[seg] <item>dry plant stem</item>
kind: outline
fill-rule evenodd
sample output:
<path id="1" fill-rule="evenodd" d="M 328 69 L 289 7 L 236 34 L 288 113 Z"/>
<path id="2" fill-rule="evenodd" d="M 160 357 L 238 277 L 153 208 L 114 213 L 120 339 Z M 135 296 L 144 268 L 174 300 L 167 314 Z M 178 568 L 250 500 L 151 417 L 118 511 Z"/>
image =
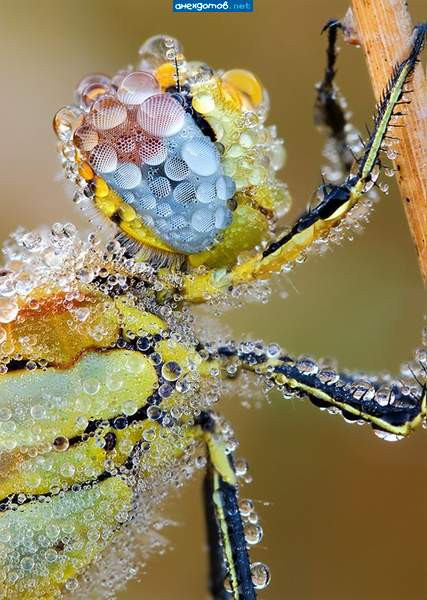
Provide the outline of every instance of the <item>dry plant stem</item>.
<path id="1" fill-rule="evenodd" d="M 397 179 L 411 232 L 414 240 L 419 259 L 424 284 L 427 284 L 427 83 L 422 64 L 418 64 L 415 69 L 413 80 L 408 86 L 415 91 L 407 96 L 411 99 L 411 105 L 401 105 L 402 112 L 407 113 L 404 119 L 404 128 L 395 128 L 392 135 L 401 138 L 396 147 L 399 155 L 395 162 L 397 173 Z M 413 27 L 405 0 L 352 0 L 354 24 L 367 61 L 375 97 L 378 101 L 382 91 L 386 85 L 393 67 L 408 55 Z"/>

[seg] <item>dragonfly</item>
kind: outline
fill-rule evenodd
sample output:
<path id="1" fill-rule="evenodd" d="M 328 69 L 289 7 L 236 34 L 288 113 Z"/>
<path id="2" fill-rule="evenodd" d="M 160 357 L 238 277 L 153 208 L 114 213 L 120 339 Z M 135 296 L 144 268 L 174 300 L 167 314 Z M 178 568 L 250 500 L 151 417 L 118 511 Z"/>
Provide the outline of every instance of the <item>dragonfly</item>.
<path id="1" fill-rule="evenodd" d="M 141 46 L 138 65 L 121 70 L 112 77 L 100 74 L 87 75 L 76 88 L 76 103 L 60 109 L 53 120 L 64 172 L 74 189 L 73 199 L 92 225 L 87 235 L 69 223 L 28 231 L 20 227 L 4 245 L 5 264 L 0 274 L 0 473 L 0 599 L 112 598 L 165 543 L 158 510 L 165 498 L 201 470 L 205 472 L 204 497 L 210 565 L 209 590 L 214 599 L 253 600 L 271 581 L 268 565 L 251 561 L 249 549 L 264 536 L 252 502 L 239 494 L 243 469 L 234 456 L 238 444 L 231 426 L 216 409 L 227 388 L 234 390 L 243 377 L 251 377 L 266 393 L 277 388 L 285 399 L 300 397 L 329 412 L 342 414 L 346 421 L 370 424 L 377 435 L 392 442 L 427 424 L 427 350 L 425 342 L 398 375 L 364 376 L 336 370 L 326 361 L 288 355 L 280 346 L 256 340 L 232 341 L 220 335 L 208 337 L 193 308 L 197 304 L 228 307 L 247 298 L 265 299 L 265 282 L 288 271 L 362 223 L 372 209 L 374 188 L 387 189 L 379 179 L 385 157 L 396 157 L 394 128 L 401 119 L 399 105 L 410 102 L 409 84 L 427 33 L 427 24 L 416 26 L 409 55 L 394 68 L 375 115 L 373 129 L 364 142 L 348 121 L 344 103 L 334 84 L 337 36 L 342 25 L 336 19 L 327 23 L 328 60 L 322 82 L 316 88 L 315 121 L 327 132 L 329 167 L 307 210 L 286 228 L 281 225 L 291 203 L 287 188 L 276 176 L 284 161 L 284 147 L 274 128 L 267 125 L 268 95 L 257 77 L 244 69 L 216 71 L 203 62 L 186 60 L 180 42 L 165 35 L 152 37 Z"/>

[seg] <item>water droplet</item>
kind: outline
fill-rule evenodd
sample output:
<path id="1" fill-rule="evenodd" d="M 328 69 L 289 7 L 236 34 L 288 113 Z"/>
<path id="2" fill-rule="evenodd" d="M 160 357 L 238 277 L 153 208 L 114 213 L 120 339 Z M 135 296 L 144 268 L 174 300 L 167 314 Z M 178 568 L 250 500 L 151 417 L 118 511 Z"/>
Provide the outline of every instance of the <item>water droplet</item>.
<path id="1" fill-rule="evenodd" d="M 169 397 L 172 393 L 173 392 L 173 388 L 170 384 L 166 383 L 163 383 L 159 388 L 158 392 L 161 397 L 161 398 L 165 398 Z"/>
<path id="2" fill-rule="evenodd" d="M 114 428 L 118 430 L 122 430 L 126 428 L 128 425 L 128 419 L 124 416 L 120 416 L 115 419 L 113 424 Z"/>
<path id="3" fill-rule="evenodd" d="M 260 543 L 263 537 L 263 531 L 260 525 L 250 523 L 245 526 L 244 531 L 246 542 L 250 545 L 254 545 Z"/>
<path id="4" fill-rule="evenodd" d="M 138 404 L 134 401 L 131 400 L 126 402 L 123 405 L 123 411 L 125 415 L 132 415 L 136 413 L 138 409 Z"/>
<path id="5" fill-rule="evenodd" d="M 243 517 L 247 517 L 254 510 L 254 506 L 252 500 L 248 499 L 240 499 L 239 502 L 239 508 L 240 512 Z"/>
<path id="6" fill-rule="evenodd" d="M 69 578 L 65 583 L 65 587 L 68 591 L 72 591 L 76 590 L 78 586 L 78 582 L 77 579 L 73 578 Z"/>
<path id="7" fill-rule="evenodd" d="M 177 362 L 173 361 L 167 361 L 162 367 L 161 373 L 163 378 L 168 381 L 176 381 L 179 377 L 182 371 L 181 366 Z"/>
<path id="8" fill-rule="evenodd" d="M 69 440 L 67 437 L 63 436 L 59 436 L 54 439 L 53 443 L 53 447 L 56 451 L 61 452 L 62 452 L 66 451 L 69 447 Z"/>
<path id="9" fill-rule="evenodd" d="M 249 466 L 247 461 L 243 459 L 237 459 L 235 462 L 235 471 L 237 476 L 240 477 L 244 476 L 247 473 Z"/>
<path id="10" fill-rule="evenodd" d="M 152 420 L 157 420 L 161 417 L 162 413 L 161 409 L 157 406 L 153 405 L 148 407 L 147 412 L 147 417 Z"/>
<path id="11" fill-rule="evenodd" d="M 318 375 L 319 380 L 323 383 L 325 384 L 332 385 L 338 382 L 340 378 L 338 374 L 333 370 L 329 369 L 323 369 Z"/>
<path id="12" fill-rule="evenodd" d="M 100 389 L 100 383 L 97 379 L 91 378 L 87 379 L 83 382 L 83 391 L 89 395 L 96 395 Z"/>
<path id="13" fill-rule="evenodd" d="M 299 372 L 306 375 L 313 375 L 317 373 L 319 369 L 318 365 L 317 364 L 314 360 L 308 359 L 303 359 L 298 361 L 295 365 Z"/>
<path id="14" fill-rule="evenodd" d="M 7 407 L 3 407 L 5 406 L 1 407 L 0 408 L 0 421 L 5 422 L 11 419 L 12 415 L 12 411 Z"/>
<path id="15" fill-rule="evenodd" d="M 33 558 L 29 557 L 25 557 L 21 560 L 21 564 L 20 562 L 22 568 L 25 572 L 29 572 L 33 570 L 34 566 L 34 562 Z"/>
<path id="16" fill-rule="evenodd" d="M 405 436 L 399 435 L 385 431 L 376 429 L 374 429 L 374 432 L 376 436 L 385 441 L 391 442 L 395 442 L 401 440 Z"/>
<path id="17" fill-rule="evenodd" d="M 387 406 L 387 405 L 392 403 L 394 398 L 394 395 L 391 388 L 388 386 L 381 386 L 377 391 L 375 397 L 376 402 L 381 406 Z"/>
<path id="18" fill-rule="evenodd" d="M 269 584 L 271 579 L 270 572 L 267 566 L 263 563 L 259 562 L 251 563 L 251 575 L 253 584 L 256 589 L 265 589 Z"/>
<path id="19" fill-rule="evenodd" d="M 353 396 L 356 400 L 362 400 L 367 401 L 372 400 L 375 396 L 375 388 L 368 382 L 361 381 L 357 381 L 351 385 L 351 392 Z"/>
<path id="20" fill-rule="evenodd" d="M 9 323 L 15 320 L 16 316 L 18 315 L 19 309 L 16 300 L 7 298 L 0 298 L 0 323 Z"/>

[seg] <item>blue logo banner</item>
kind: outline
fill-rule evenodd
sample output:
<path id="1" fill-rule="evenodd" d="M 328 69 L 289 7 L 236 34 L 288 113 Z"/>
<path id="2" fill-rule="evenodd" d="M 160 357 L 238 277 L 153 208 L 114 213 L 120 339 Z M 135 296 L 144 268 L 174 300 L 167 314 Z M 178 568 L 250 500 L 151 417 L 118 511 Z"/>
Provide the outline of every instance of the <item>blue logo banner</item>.
<path id="1" fill-rule="evenodd" d="M 214 0 L 208 1 L 186 0 L 172 0 L 173 4 L 173 12 L 216 12 L 220 13 L 233 12 L 253 12 L 253 0 Z"/>

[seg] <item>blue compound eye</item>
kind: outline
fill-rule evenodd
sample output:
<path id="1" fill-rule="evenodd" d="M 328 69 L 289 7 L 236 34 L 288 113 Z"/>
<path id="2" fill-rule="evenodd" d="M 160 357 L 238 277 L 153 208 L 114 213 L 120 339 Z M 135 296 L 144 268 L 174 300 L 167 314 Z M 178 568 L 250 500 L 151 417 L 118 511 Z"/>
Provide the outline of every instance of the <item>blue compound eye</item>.
<path id="1" fill-rule="evenodd" d="M 232 214 L 226 203 L 234 195 L 236 187 L 232 179 L 223 173 L 219 152 L 210 138 L 204 134 L 189 113 L 182 115 L 182 107 L 171 97 L 168 101 L 169 108 L 172 101 L 176 103 L 169 119 L 164 107 L 155 95 L 151 101 L 151 108 L 160 106 L 162 110 L 160 121 L 156 123 L 151 111 L 142 112 L 146 125 L 150 130 L 149 135 L 144 131 L 138 131 L 136 144 L 140 149 L 136 151 L 131 143 L 126 144 L 136 156 L 136 161 L 117 161 L 113 143 L 106 149 L 101 147 L 102 153 L 92 152 L 92 164 L 124 201 L 130 203 L 144 221 L 164 241 L 173 248 L 184 253 L 196 253 L 207 249 L 213 244 L 217 235 L 230 224 Z M 155 137 L 162 129 L 162 123 L 166 123 L 168 136 Z M 109 164 L 104 165 L 100 158 Z M 122 132 L 121 140 L 125 139 Z"/>
<path id="2" fill-rule="evenodd" d="M 205 137 L 195 137 L 185 143 L 184 143 L 181 149 L 181 155 L 183 159 L 188 165 L 190 169 L 195 175 L 206 176 L 216 175 L 220 161 L 218 152 L 209 138 Z"/>
<path id="3" fill-rule="evenodd" d="M 234 181 L 223 173 L 220 152 L 212 139 L 210 126 L 192 107 L 192 100 L 187 91 L 181 92 L 174 87 L 173 92 L 163 91 L 153 75 L 144 71 L 135 71 L 126 75 L 116 89 L 112 86 L 95 101 L 87 106 L 74 136 L 74 141 L 82 156 L 92 168 L 125 203 L 131 205 L 142 223 L 170 249 L 186 254 L 193 254 L 209 249 L 224 229 L 231 223 L 232 214 L 227 202 L 237 190 Z M 93 76 L 89 78 L 90 87 L 94 84 Z"/>

